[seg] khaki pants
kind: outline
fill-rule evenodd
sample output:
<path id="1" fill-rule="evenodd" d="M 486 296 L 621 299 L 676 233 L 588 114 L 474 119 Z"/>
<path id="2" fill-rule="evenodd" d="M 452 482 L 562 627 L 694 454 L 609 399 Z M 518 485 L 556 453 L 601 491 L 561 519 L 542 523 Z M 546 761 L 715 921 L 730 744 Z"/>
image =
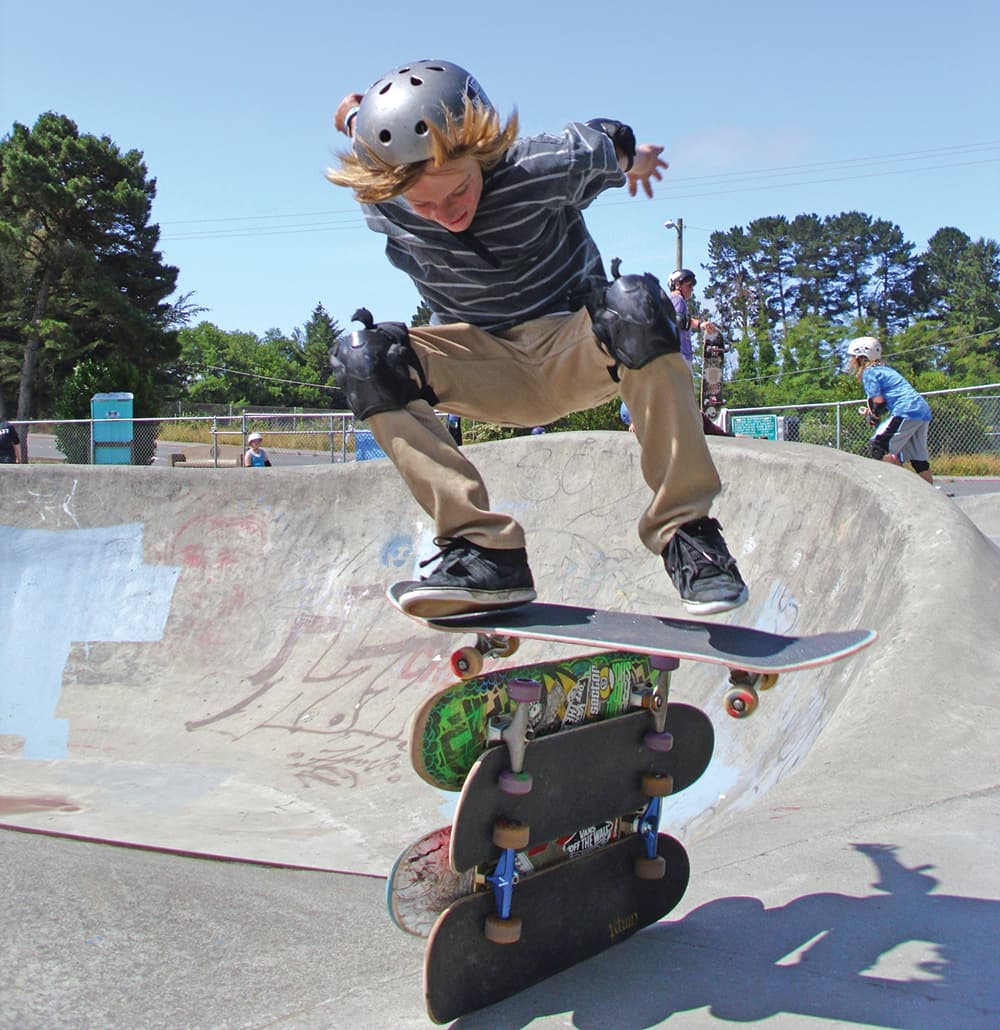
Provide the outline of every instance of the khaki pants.
<path id="1" fill-rule="evenodd" d="M 621 383 L 615 384 L 608 373 L 613 361 L 593 334 L 588 313 L 584 308 L 574 314 L 534 320 L 495 335 L 467 324 L 410 328 L 410 339 L 443 410 L 478 420 L 524 427 L 547 424 L 571 412 L 591 408 L 621 396 L 628 407 L 641 449 L 641 470 L 653 496 L 638 525 L 643 545 L 659 555 L 679 525 L 707 514 L 721 485 L 706 443 L 687 365 L 679 353 L 661 356 L 637 371 L 619 367 Z M 395 464 L 417 501 L 434 521 L 437 537 L 465 537 L 477 545 L 496 548 L 524 548 L 524 530 L 511 516 L 491 510 L 485 483 L 425 401 L 416 401 L 401 409 L 371 416 L 370 427 L 378 443 Z"/>

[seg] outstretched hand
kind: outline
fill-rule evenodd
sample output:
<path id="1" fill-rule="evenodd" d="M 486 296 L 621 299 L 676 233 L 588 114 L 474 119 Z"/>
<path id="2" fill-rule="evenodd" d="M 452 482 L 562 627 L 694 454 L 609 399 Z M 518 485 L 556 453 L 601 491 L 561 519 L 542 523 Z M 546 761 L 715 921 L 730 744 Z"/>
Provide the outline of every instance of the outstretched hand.
<path id="1" fill-rule="evenodd" d="M 664 148 L 660 146 L 651 144 L 641 144 L 637 148 L 632 168 L 627 173 L 629 196 L 636 196 L 640 183 L 647 197 L 653 198 L 652 180 L 662 181 L 661 169 L 665 170 L 669 167 L 667 162 L 660 158 Z"/>

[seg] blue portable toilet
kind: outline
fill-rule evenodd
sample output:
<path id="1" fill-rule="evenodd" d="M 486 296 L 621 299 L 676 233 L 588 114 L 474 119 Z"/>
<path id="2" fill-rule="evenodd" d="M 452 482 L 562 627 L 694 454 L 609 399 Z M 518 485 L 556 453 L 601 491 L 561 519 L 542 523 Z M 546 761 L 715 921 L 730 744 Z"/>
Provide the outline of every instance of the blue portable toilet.
<path id="1" fill-rule="evenodd" d="M 128 465 L 132 464 L 133 426 L 133 393 L 96 393 L 91 400 L 91 416 L 93 420 L 92 447 L 93 464 Z"/>
<path id="2" fill-rule="evenodd" d="M 355 461 L 371 460 L 388 457 L 379 446 L 370 430 L 356 429 L 355 434 Z"/>

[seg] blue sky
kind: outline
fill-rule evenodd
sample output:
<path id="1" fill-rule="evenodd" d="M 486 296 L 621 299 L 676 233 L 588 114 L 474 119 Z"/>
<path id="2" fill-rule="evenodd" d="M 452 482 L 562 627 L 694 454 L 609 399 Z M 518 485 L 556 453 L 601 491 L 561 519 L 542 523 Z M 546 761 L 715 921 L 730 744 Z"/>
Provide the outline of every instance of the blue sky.
<path id="1" fill-rule="evenodd" d="M 523 132 L 557 131 L 568 121 L 606 115 L 631 123 L 641 141 L 662 143 L 671 166 L 652 201 L 617 191 L 600 197 L 587 216 L 607 262 L 620 255 L 625 271 L 651 271 L 665 279 L 674 266 L 676 235 L 663 221 L 684 219 L 684 264 L 701 273 L 710 233 L 771 215 L 860 211 L 895 222 L 919 251 L 938 228 L 954 225 L 974 238 L 1000 239 L 1000 74 L 996 56 L 1000 14 L 993 4 L 956 0 L 946 5 L 894 0 L 809 5 L 773 2 L 692 4 L 672 19 L 665 4 L 617 8 L 597 0 L 464 4 L 386 0 L 366 8 L 293 0 L 274 7 L 208 0 L 152 5 L 54 0 L 42 5 L 0 0 L 0 135 L 50 109 L 73 119 L 83 132 L 108 136 L 124 149 L 140 149 L 159 188 L 153 217 L 161 226 L 163 256 L 180 269 L 179 290 L 209 310 L 203 317 L 228 330 L 288 332 L 305 323 L 318 302 L 344 327 L 356 307 L 366 305 L 378 319 L 409 320 L 419 301 L 410 283 L 385 262 L 380 238 L 367 231 L 348 192 L 328 184 L 322 173 L 346 141 L 333 131 L 332 114 L 345 92 L 362 90 L 393 65 L 424 57 L 448 58 L 472 70 L 504 114 L 517 106 Z"/>

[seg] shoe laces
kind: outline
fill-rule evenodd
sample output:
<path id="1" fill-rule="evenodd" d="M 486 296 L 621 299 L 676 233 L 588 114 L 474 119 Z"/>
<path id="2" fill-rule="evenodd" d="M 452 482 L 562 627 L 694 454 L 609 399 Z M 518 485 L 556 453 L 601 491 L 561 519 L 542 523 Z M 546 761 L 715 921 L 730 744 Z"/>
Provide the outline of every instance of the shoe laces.
<path id="1" fill-rule="evenodd" d="M 436 537 L 433 544 L 441 550 L 418 564 L 421 569 L 437 561 L 441 560 L 441 568 L 446 568 L 453 558 L 459 556 L 455 552 L 465 552 L 468 548 L 468 542 L 462 537 L 453 538 L 445 537 Z"/>
<path id="2" fill-rule="evenodd" d="M 693 536 L 682 528 L 678 528 L 671 543 L 676 549 L 679 567 L 691 573 L 696 572 L 698 566 L 707 564 L 728 572 L 736 565 L 735 559 L 713 539 L 721 536 L 721 527 L 716 519 L 706 517 L 697 523 L 704 532 L 698 536 Z M 704 542 L 699 536 L 708 538 Z"/>

